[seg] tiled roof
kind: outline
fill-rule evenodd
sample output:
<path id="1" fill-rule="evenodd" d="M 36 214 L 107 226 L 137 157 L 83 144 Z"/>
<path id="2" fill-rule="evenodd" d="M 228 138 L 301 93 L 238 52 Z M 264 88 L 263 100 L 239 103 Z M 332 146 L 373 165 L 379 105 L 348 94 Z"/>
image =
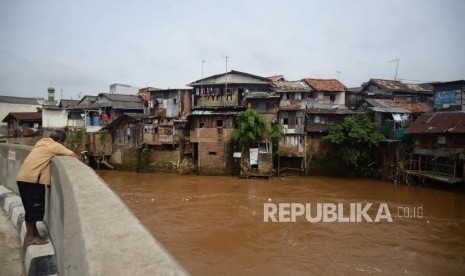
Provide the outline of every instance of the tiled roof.
<path id="1" fill-rule="evenodd" d="M 393 108 L 393 109 L 397 108 L 410 111 L 410 112 L 415 113 L 422 113 L 431 112 L 433 109 L 433 107 L 425 103 L 403 102 L 394 102 L 393 100 L 387 99 L 374 99 L 368 98 L 363 100 L 368 103 L 371 107 L 384 108 Z"/>
<path id="2" fill-rule="evenodd" d="M 139 93 L 143 93 L 156 91 L 161 90 L 160 88 L 152 87 L 146 87 L 139 89 Z"/>
<path id="3" fill-rule="evenodd" d="M 309 92 L 313 90 L 303 81 L 275 81 L 277 82 L 273 82 L 274 90 L 277 92 Z"/>
<path id="4" fill-rule="evenodd" d="M 426 113 L 431 112 L 433 111 L 433 107 L 424 103 L 420 103 L 402 102 L 395 102 L 391 105 L 394 107 L 396 107 L 406 109 L 414 113 Z"/>
<path id="5" fill-rule="evenodd" d="M 15 119 L 17 121 L 26 121 L 24 120 L 33 121 L 41 121 L 42 119 L 42 114 L 38 112 L 11 112 L 1 121 L 3 122 L 7 122 L 11 120 L 11 119 Z"/>
<path id="6" fill-rule="evenodd" d="M 465 133 L 465 112 L 438 112 L 434 113 L 430 113 L 421 115 L 418 119 L 414 121 L 405 133 L 410 134 L 435 133 L 435 134 L 446 133 Z"/>
<path id="7" fill-rule="evenodd" d="M 318 91 L 329 91 L 327 92 L 336 91 L 344 91 L 347 89 L 346 88 L 342 83 L 335 79 L 317 79 L 307 78 L 303 80 L 311 87 L 315 90 Z"/>
<path id="8" fill-rule="evenodd" d="M 272 76 L 266 78 L 273 82 L 278 81 L 280 80 L 285 81 L 284 77 L 282 76 L 284 75 L 276 75 Z"/>

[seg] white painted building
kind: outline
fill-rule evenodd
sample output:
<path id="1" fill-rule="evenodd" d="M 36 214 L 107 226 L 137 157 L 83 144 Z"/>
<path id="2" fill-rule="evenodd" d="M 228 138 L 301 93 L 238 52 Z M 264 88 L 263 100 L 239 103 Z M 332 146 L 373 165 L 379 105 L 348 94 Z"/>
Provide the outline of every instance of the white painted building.
<path id="1" fill-rule="evenodd" d="M 129 85 L 116 83 L 110 85 L 110 94 L 118 94 L 133 95 L 137 95 L 139 91 L 140 87 L 136 87 Z"/>
<path id="2" fill-rule="evenodd" d="M 57 128 L 62 129 L 68 126 L 68 122 L 69 110 L 62 109 L 57 107 L 50 107 L 44 106 L 42 112 L 42 127 L 46 129 L 55 129 Z"/>

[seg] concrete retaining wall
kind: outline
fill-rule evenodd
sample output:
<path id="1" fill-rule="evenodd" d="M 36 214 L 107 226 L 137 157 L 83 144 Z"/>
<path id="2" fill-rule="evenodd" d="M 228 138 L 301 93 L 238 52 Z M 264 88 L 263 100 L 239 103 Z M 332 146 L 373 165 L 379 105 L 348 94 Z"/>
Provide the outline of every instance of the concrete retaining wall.
<path id="1" fill-rule="evenodd" d="M 55 157 L 52 161 L 52 185 L 46 195 L 46 214 L 45 221 L 56 255 L 56 267 L 59 275 L 186 275 L 188 274 L 150 234 L 131 213 L 126 206 L 88 166 L 70 157 Z M 0 184 L 17 193 L 16 175 L 22 162 L 29 152 L 30 147 L 8 144 L 0 144 Z M 37 246 L 29 246 L 28 249 Z"/>

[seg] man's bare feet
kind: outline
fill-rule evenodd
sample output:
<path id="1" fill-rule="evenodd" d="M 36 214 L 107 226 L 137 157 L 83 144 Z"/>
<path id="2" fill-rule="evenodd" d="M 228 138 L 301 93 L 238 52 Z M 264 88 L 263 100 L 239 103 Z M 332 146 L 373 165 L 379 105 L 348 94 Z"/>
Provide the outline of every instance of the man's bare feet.
<path id="1" fill-rule="evenodd" d="M 46 244 L 50 241 L 49 240 L 43 239 L 39 237 L 36 237 L 29 240 L 29 239 L 26 240 L 26 244 L 27 246 L 32 245 L 39 245 Z"/>

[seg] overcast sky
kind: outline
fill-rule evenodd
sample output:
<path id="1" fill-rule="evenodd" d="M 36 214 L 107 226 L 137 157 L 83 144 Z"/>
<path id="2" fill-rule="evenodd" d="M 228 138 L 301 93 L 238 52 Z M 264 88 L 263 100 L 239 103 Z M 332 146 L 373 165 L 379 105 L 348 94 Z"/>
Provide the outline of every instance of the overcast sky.
<path id="1" fill-rule="evenodd" d="M 64 98 L 77 98 L 78 93 L 95 95 L 102 92 L 108 92 L 111 83 L 122 83 L 140 87 L 179 88 L 202 77 L 202 60 L 206 60 L 204 67 L 204 76 L 223 73 L 225 69 L 224 54 L 229 55 L 227 68 L 265 77 L 281 73 L 287 80 L 299 80 L 303 78 L 338 78 L 348 87 L 358 86 L 372 78 L 394 79 L 397 63 L 390 60 L 399 59 L 398 79 L 427 81 L 445 81 L 465 79 L 465 0 L 414 1 L 269 1 L 224 0 L 220 1 L 129 1 L 1 0 L 0 5 L 0 95 L 8 95 L 46 97 L 46 88 L 50 85 L 63 92 Z"/>

